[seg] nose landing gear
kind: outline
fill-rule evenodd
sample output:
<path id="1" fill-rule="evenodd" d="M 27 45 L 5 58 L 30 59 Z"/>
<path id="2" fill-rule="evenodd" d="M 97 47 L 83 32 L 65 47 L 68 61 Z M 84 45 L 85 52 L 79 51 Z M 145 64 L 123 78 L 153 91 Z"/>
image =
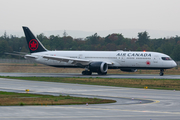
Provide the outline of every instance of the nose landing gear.
<path id="1" fill-rule="evenodd" d="M 164 69 L 160 69 L 160 71 L 159 75 L 162 76 L 164 75 Z"/>

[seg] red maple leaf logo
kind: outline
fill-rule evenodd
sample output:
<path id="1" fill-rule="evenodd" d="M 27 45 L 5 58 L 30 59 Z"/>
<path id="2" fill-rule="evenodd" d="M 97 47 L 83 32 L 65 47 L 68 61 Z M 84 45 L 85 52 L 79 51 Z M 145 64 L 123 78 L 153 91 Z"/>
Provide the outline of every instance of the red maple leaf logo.
<path id="1" fill-rule="evenodd" d="M 36 39 L 32 39 L 31 41 L 30 39 L 29 46 L 30 50 L 34 51 L 37 50 L 38 46 L 38 41 Z"/>
<path id="2" fill-rule="evenodd" d="M 146 64 L 149 65 L 150 65 L 150 61 L 146 61 Z"/>
<path id="3" fill-rule="evenodd" d="M 31 43 L 31 48 L 36 48 L 36 44 L 37 45 L 34 41 Z"/>

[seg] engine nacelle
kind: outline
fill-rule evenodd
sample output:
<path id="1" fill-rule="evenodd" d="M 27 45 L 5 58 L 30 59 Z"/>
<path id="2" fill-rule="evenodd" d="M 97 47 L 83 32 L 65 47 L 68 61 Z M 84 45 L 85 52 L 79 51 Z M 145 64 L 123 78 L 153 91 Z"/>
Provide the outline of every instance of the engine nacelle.
<path id="1" fill-rule="evenodd" d="M 102 73 L 107 73 L 108 67 L 107 63 L 103 62 L 93 62 L 89 64 L 89 70 L 93 72 Z"/>
<path id="2" fill-rule="evenodd" d="M 124 68 L 120 69 L 121 71 L 128 72 L 136 72 L 138 70 L 136 69 Z"/>

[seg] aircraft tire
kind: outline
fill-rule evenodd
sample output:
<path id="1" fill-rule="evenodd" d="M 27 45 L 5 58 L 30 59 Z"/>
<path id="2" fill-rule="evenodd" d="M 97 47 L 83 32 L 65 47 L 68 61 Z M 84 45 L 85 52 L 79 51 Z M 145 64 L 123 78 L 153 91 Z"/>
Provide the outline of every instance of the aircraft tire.
<path id="1" fill-rule="evenodd" d="M 98 75 L 106 75 L 108 73 L 106 72 L 104 73 L 98 72 Z"/>
<path id="2" fill-rule="evenodd" d="M 82 71 L 82 75 L 86 75 L 86 72 L 84 71 Z"/>
<path id="3" fill-rule="evenodd" d="M 158 74 L 161 76 L 162 76 L 165 74 L 163 73 Z"/>
<path id="4" fill-rule="evenodd" d="M 87 71 L 87 75 L 92 75 L 92 72 L 91 71 Z"/>
<path id="5" fill-rule="evenodd" d="M 160 71 L 159 75 L 162 76 L 164 75 L 164 69 L 160 69 Z"/>
<path id="6" fill-rule="evenodd" d="M 82 71 L 82 75 L 92 75 L 92 72 L 90 71 Z"/>

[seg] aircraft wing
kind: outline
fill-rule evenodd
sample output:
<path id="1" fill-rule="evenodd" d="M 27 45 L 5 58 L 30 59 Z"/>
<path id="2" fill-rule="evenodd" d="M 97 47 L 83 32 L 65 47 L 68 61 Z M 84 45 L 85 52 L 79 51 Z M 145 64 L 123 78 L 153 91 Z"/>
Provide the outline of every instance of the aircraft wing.
<path id="1" fill-rule="evenodd" d="M 44 55 L 43 58 L 55 60 L 60 61 L 67 62 L 72 61 L 72 64 L 78 64 L 78 63 L 82 65 L 88 65 L 91 61 L 90 60 L 80 59 L 73 58 L 67 57 L 56 56 Z"/>
<path id="2" fill-rule="evenodd" d="M 55 60 L 60 61 L 67 62 L 72 61 L 71 65 L 72 64 L 75 64 L 80 65 L 78 64 L 83 65 L 89 65 L 89 63 L 94 62 L 95 62 L 95 61 L 84 59 L 79 59 L 67 57 L 56 56 L 44 55 L 43 58 Z M 111 62 L 103 61 L 101 62 L 106 62 L 108 64 L 114 64 Z"/>

